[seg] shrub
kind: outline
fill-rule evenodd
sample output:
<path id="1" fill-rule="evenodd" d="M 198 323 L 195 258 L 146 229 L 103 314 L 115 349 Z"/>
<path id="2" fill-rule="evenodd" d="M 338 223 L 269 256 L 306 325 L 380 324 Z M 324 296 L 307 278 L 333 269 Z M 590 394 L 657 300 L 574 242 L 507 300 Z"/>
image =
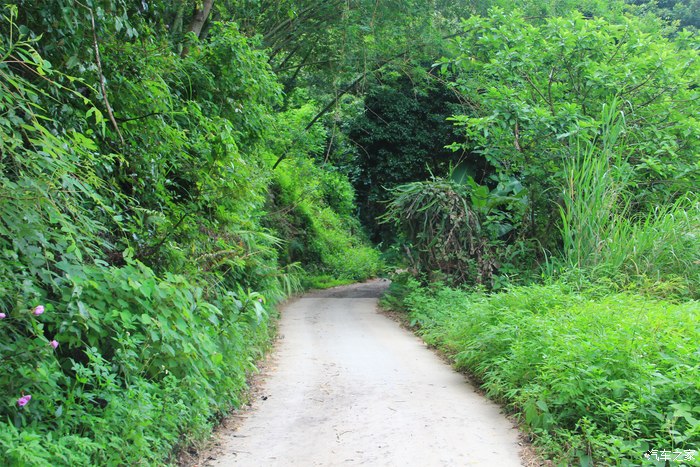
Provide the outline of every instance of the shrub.
<path id="1" fill-rule="evenodd" d="M 565 460 L 620 465 L 638 465 L 647 449 L 694 450 L 700 441 L 700 386 L 697 342 L 700 337 L 700 302 L 694 301 L 678 304 L 631 294 L 597 291 L 596 295 L 577 292 L 562 283 L 513 288 L 509 291 L 489 296 L 439 287 L 430 290 L 413 286 L 404 302 L 410 311 L 410 318 L 427 342 L 446 350 L 459 368 L 470 372 L 483 383 L 488 395 L 507 404 L 510 410 L 515 411 L 539 443 Z"/>
<path id="2" fill-rule="evenodd" d="M 526 192 L 516 179 L 502 179 L 492 191 L 486 186 L 477 184 L 470 176 L 460 180 L 451 173 L 449 178 L 433 177 L 430 181 L 414 182 L 400 185 L 392 189 L 386 211 L 380 221 L 394 224 L 405 235 L 408 260 L 413 270 L 435 280 L 443 280 L 454 285 L 470 284 L 489 288 L 500 287 L 508 280 L 508 275 L 517 269 L 514 263 L 523 261 L 517 251 L 516 246 L 524 247 L 525 242 L 514 239 L 512 234 L 517 232 L 524 209 L 528 204 Z"/>
<path id="3" fill-rule="evenodd" d="M 263 297 L 255 293 L 221 293 L 212 303 L 202 299 L 202 289 L 173 274 L 159 280 L 145 265 L 134 263 L 120 268 L 85 268 L 82 272 L 73 271 L 71 288 L 66 288 L 63 300 L 46 305 L 44 313 L 37 316 L 32 310 L 16 311 L 0 321 L 0 333 L 12 338 L 2 344 L 3 365 L 0 374 L 0 385 L 11 398 L 0 407 L 0 414 L 5 421 L 0 426 L 0 461 L 6 465 L 57 463 L 65 465 L 128 464 L 137 459 L 148 464 L 157 464 L 169 456 L 174 445 L 204 437 L 214 418 L 237 404 L 247 376 L 268 340 L 267 319 Z M 32 395 L 26 406 L 17 403 L 21 395 Z"/>

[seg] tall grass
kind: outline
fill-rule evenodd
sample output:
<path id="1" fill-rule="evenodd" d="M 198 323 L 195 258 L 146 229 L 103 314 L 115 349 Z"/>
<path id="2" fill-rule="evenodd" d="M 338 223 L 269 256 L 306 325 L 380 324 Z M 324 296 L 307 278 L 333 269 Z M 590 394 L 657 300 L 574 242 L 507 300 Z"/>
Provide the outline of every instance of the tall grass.
<path id="1" fill-rule="evenodd" d="M 630 277 L 677 283 L 681 289 L 693 296 L 698 296 L 700 279 L 700 200 L 696 194 L 678 199 L 675 203 L 657 207 L 650 212 L 633 213 L 629 200 L 635 186 L 632 182 L 632 171 L 627 161 L 626 146 L 621 137 L 624 133 L 624 115 L 617 110 L 617 102 L 603 108 L 601 132 L 595 137 L 578 140 L 576 156 L 565 165 L 566 179 L 560 211 L 562 222 L 561 230 L 564 250 L 564 260 L 570 269 L 585 271 L 594 278 L 607 277 L 622 280 Z"/>
<path id="2" fill-rule="evenodd" d="M 645 277 L 657 281 L 677 281 L 694 297 L 700 297 L 700 201 L 696 196 L 681 198 L 671 205 L 661 206 L 644 216 L 630 217 L 619 216 L 605 249 L 605 264 L 611 272 L 620 271 L 636 277 Z"/>
<path id="3" fill-rule="evenodd" d="M 624 121 L 621 114 L 616 111 L 616 102 L 603 108 L 603 123 L 601 135 L 593 138 L 580 138 L 577 142 L 577 155 L 565 164 L 566 179 L 562 206 L 560 210 L 562 219 L 562 231 L 565 253 L 570 266 L 580 268 L 597 265 L 605 261 L 605 245 L 617 227 L 616 223 L 620 205 L 625 203 L 623 193 L 625 179 L 615 167 L 620 167 L 626 162 L 620 151 L 615 151 L 617 143 L 624 128 Z"/>

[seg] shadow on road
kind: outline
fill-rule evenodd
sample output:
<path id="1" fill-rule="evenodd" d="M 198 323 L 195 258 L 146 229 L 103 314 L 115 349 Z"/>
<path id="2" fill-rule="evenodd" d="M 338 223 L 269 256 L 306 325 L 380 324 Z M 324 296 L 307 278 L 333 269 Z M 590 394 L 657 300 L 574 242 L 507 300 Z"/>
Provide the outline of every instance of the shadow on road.
<path id="1" fill-rule="evenodd" d="M 392 282 L 387 279 L 374 279 L 365 282 L 343 286 L 334 287 L 329 289 L 321 290 L 316 290 L 310 291 L 303 295 L 303 298 L 380 298 Z"/>

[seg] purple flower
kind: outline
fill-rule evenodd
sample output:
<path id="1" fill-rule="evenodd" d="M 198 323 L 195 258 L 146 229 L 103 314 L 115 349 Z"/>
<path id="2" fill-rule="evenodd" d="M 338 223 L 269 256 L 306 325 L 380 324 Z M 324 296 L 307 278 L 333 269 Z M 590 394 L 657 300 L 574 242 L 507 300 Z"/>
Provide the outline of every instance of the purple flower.
<path id="1" fill-rule="evenodd" d="M 33 313 L 36 316 L 38 316 L 44 313 L 45 309 L 43 305 L 38 305 L 38 306 L 34 308 Z"/>
<path id="2" fill-rule="evenodd" d="M 56 340 L 52 340 L 50 343 L 50 344 L 55 350 L 59 345 L 59 344 Z"/>
<path id="3" fill-rule="evenodd" d="M 18 406 L 22 407 L 28 404 L 32 397 L 31 395 L 27 395 L 20 397 L 17 402 Z"/>
<path id="4" fill-rule="evenodd" d="M 262 298 L 258 298 L 258 301 L 261 303 L 263 303 L 263 299 Z"/>
<path id="5" fill-rule="evenodd" d="M 0 312 L 0 319 L 4 319 L 8 316 L 4 313 Z"/>

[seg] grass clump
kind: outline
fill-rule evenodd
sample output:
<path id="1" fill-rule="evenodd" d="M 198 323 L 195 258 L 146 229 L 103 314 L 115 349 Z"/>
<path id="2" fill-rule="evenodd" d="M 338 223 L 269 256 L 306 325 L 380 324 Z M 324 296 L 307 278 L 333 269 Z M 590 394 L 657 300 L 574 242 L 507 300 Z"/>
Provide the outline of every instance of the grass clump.
<path id="1" fill-rule="evenodd" d="M 418 326 L 425 340 L 448 353 L 457 367 L 472 374 L 481 381 L 489 396 L 503 403 L 518 416 L 540 445 L 564 462 L 587 465 L 593 462 L 609 465 L 640 465 L 645 452 L 652 449 L 677 451 L 694 450 L 700 443 L 700 354 L 696 343 L 700 340 L 700 302 L 675 303 L 622 292 L 580 292 L 562 283 L 513 288 L 509 291 L 489 296 L 441 287 L 419 288 L 414 284 L 404 300 L 412 324 Z M 686 465 L 699 465 L 700 459 L 696 452 L 695 462 L 686 459 Z"/>
<path id="2" fill-rule="evenodd" d="M 307 275 L 302 278 L 302 286 L 306 289 L 324 289 L 351 284 L 357 281 L 350 279 L 339 279 L 329 275 L 322 275 Z"/>
<path id="3" fill-rule="evenodd" d="M 674 294 L 699 299 L 700 269 L 700 200 L 695 193 L 689 192 L 665 204 L 647 209 L 634 208 L 633 199 L 639 188 L 633 182 L 633 170 L 626 155 L 631 151 L 623 139 L 625 127 L 622 113 L 617 111 L 617 100 L 602 110 L 602 125 L 598 134 L 579 139 L 576 154 L 565 166 L 566 175 L 560 212 L 563 256 L 553 262 L 559 262 L 564 270 L 582 272 L 579 276 L 597 281 L 603 279 L 625 286 L 648 288 L 649 282 L 656 282 L 655 291 L 674 289 Z"/>

